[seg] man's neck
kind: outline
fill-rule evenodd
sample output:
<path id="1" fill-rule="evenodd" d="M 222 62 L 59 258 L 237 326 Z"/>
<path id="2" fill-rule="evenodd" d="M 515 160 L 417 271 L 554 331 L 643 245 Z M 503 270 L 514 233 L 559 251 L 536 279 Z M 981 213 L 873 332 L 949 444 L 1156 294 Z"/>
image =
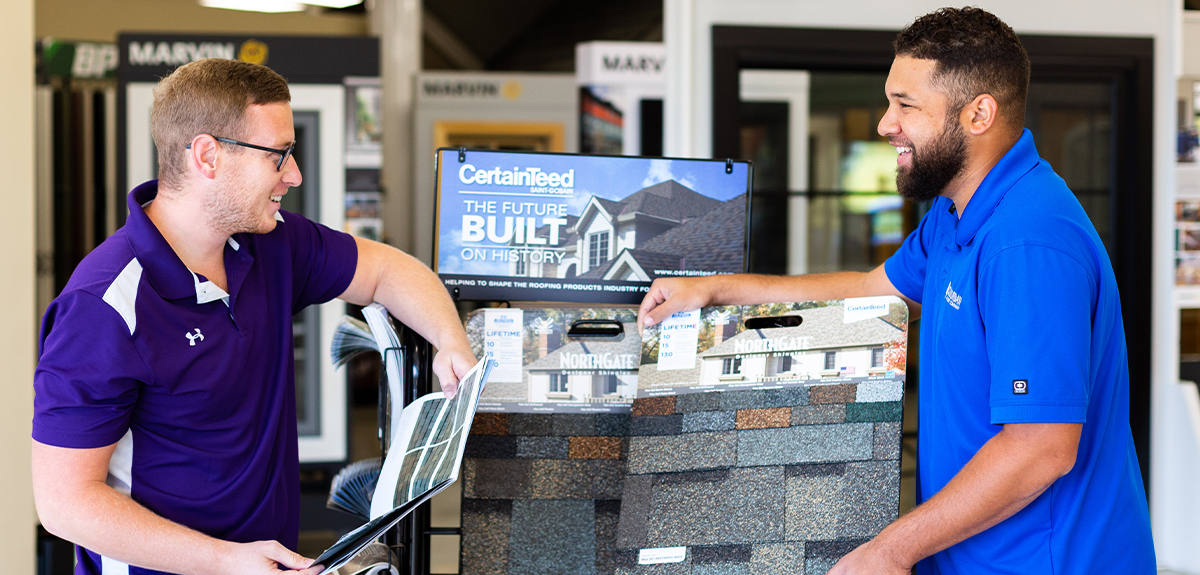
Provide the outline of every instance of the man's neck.
<path id="1" fill-rule="evenodd" d="M 1006 138 L 1002 140 L 979 142 L 978 146 L 968 154 L 968 161 L 961 175 L 950 182 L 941 195 L 948 198 L 954 203 L 956 212 L 961 219 L 969 202 L 984 179 L 1016 142 L 1016 138 L 1010 139 Z"/>
<path id="2" fill-rule="evenodd" d="M 186 190 L 178 193 L 167 195 L 161 194 L 145 208 L 146 214 L 176 254 L 189 270 L 203 275 L 223 289 L 226 289 L 224 265 L 224 248 L 230 236 L 211 229 L 204 214 L 202 202 L 203 190 Z"/>

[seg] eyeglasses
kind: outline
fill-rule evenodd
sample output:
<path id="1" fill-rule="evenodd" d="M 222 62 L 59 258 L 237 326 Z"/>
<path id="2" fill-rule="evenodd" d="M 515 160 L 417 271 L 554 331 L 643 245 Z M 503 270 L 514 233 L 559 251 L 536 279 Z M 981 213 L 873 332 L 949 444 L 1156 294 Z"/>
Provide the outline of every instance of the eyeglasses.
<path id="1" fill-rule="evenodd" d="M 294 141 L 286 148 L 277 149 L 243 142 L 227 138 L 212 136 L 216 141 L 220 142 L 269 152 L 281 155 L 277 167 L 277 171 L 281 171 L 282 167 L 293 153 L 296 142 Z M 185 149 L 191 149 L 191 143 L 185 145 Z"/>

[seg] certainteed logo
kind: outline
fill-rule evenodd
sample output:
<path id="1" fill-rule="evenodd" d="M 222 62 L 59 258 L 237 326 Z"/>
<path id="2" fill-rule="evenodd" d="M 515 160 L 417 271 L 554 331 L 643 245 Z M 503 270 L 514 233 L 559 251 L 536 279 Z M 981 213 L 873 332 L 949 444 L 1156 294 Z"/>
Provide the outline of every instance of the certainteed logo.
<path id="1" fill-rule="evenodd" d="M 945 299 L 955 310 L 959 309 L 963 298 L 952 289 L 952 284 L 948 283 L 947 289 L 945 293 Z"/>

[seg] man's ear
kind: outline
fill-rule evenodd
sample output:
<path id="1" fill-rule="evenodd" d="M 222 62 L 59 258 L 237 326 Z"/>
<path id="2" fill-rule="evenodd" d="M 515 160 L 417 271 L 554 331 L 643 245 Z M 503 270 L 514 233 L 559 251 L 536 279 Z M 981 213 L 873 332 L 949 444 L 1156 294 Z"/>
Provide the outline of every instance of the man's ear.
<path id="1" fill-rule="evenodd" d="M 213 137 L 206 134 L 200 134 L 193 139 L 188 148 L 188 161 L 191 168 L 206 179 L 215 179 L 216 173 L 219 143 Z"/>
<path id="2" fill-rule="evenodd" d="M 992 95 L 985 93 L 977 96 L 963 108 L 960 117 L 968 132 L 976 136 L 982 135 L 989 131 L 998 122 L 998 103 Z"/>

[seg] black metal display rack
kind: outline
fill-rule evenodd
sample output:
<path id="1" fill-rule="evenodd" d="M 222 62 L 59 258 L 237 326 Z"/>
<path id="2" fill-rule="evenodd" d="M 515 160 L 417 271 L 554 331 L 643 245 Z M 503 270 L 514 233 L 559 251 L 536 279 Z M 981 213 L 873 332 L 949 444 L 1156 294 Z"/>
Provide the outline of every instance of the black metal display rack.
<path id="1" fill-rule="evenodd" d="M 426 502 L 415 509 L 384 536 L 384 542 L 392 553 L 392 563 L 402 575 L 430 575 L 430 535 L 461 535 L 460 528 L 430 528 L 430 503 Z M 431 373 L 433 353 L 431 344 L 415 331 L 393 318 L 401 344 L 403 367 L 403 405 L 407 406 L 424 395 L 432 392 L 432 380 Z M 378 423 L 382 457 L 387 456 L 391 431 L 388 424 L 390 420 L 388 388 L 385 370 L 381 375 Z"/>

